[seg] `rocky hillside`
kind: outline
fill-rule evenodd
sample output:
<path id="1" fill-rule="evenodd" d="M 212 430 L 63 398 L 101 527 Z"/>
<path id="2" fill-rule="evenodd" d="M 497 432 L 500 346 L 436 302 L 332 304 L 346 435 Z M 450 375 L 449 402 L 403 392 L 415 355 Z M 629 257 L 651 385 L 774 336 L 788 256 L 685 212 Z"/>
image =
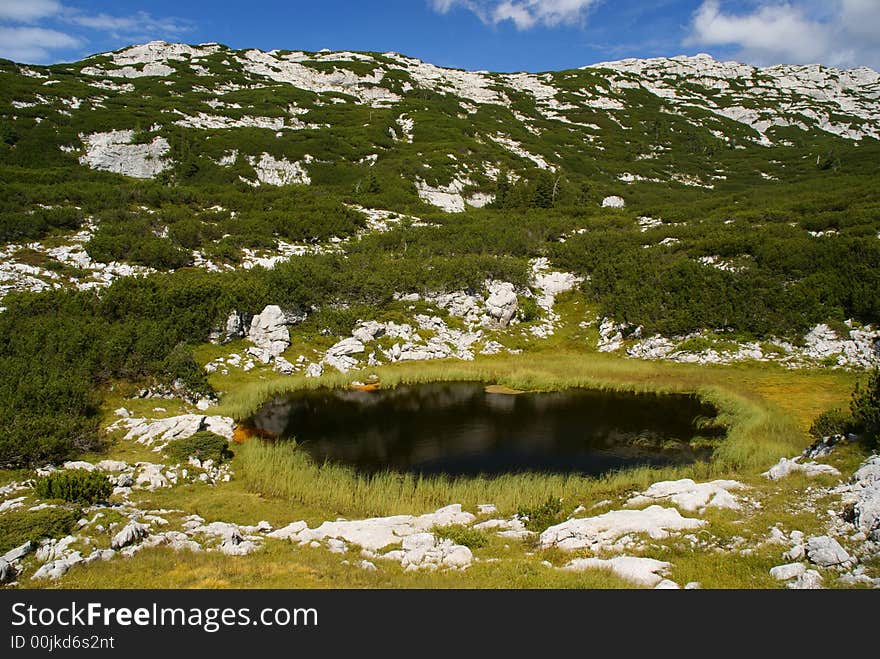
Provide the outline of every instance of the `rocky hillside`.
<path id="1" fill-rule="evenodd" d="M 800 175 L 804 156 L 820 151 L 823 158 L 837 143 L 857 144 L 880 139 L 880 75 L 867 68 L 845 71 L 818 66 L 759 68 L 715 60 L 707 56 L 602 63 L 580 69 L 539 74 L 501 74 L 445 69 L 394 53 L 235 51 L 214 43 L 194 46 L 153 42 L 69 64 L 32 68 L 3 62 L 0 101 L 5 139 L 17 147 L 3 162 L 31 167 L 84 167 L 143 179 L 173 174 L 198 181 L 268 186 L 297 184 L 357 188 L 374 176 L 399 178 L 424 201 L 454 213 L 492 201 L 502 169 L 513 179 L 535 177 L 537 169 L 582 178 L 616 191 L 638 182 L 712 189 L 732 181 L 754 183 Z"/>

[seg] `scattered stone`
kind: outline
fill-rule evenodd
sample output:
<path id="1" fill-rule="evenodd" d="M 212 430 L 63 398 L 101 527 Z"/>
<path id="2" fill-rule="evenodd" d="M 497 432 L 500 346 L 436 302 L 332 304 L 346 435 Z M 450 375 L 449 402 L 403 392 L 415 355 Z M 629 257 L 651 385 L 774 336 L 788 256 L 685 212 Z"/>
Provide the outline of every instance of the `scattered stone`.
<path id="1" fill-rule="evenodd" d="M 795 580 L 787 585 L 789 589 L 804 590 L 815 589 L 819 589 L 823 588 L 821 574 L 814 570 L 807 570 Z"/>
<path id="2" fill-rule="evenodd" d="M 781 581 L 786 581 L 798 578 L 806 572 L 806 566 L 802 563 L 793 563 L 774 567 L 770 571 L 770 576 L 775 579 Z"/>
<path id="3" fill-rule="evenodd" d="M 618 196 L 610 196 L 603 199 L 602 206 L 604 208 L 614 208 L 619 209 L 624 208 L 626 204 L 624 199 Z"/>
<path id="4" fill-rule="evenodd" d="M 653 588 L 656 590 L 680 590 L 681 588 L 677 583 L 668 579 L 664 579 Z"/>

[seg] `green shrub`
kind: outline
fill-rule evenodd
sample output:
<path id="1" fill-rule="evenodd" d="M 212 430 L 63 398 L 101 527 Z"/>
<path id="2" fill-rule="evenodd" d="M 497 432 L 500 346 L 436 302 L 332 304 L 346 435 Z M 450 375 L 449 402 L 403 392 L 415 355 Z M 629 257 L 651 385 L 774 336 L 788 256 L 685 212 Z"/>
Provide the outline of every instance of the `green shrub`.
<path id="1" fill-rule="evenodd" d="M 827 411 L 819 415 L 814 421 L 809 429 L 809 433 L 812 438 L 818 440 L 835 435 L 840 435 L 845 434 L 849 431 L 852 421 L 851 416 L 840 409 L 835 408 Z"/>
<path id="2" fill-rule="evenodd" d="M 53 473 L 37 479 L 35 487 L 36 495 L 43 499 L 90 503 L 106 500 L 112 492 L 113 486 L 105 475 L 97 472 L 91 472 L 84 470 L 66 470 Z"/>
<path id="3" fill-rule="evenodd" d="M 519 517 L 523 519 L 527 529 L 539 533 L 556 524 L 562 521 L 562 500 L 556 497 L 550 496 L 544 503 L 533 508 L 521 508 L 517 513 Z"/>
<path id="4" fill-rule="evenodd" d="M 195 457 L 202 461 L 210 459 L 219 464 L 232 457 L 233 453 L 229 450 L 228 441 L 224 438 L 211 432 L 203 431 L 195 434 L 190 437 L 174 440 L 165 447 L 165 453 L 172 459 L 181 462 L 187 461 L 189 457 Z"/>
<path id="5" fill-rule="evenodd" d="M 29 541 L 36 542 L 45 538 L 58 538 L 68 535 L 74 528 L 82 511 L 62 508 L 50 508 L 37 511 L 20 510 L 4 513 L 0 519 L 0 555 Z"/>
<path id="6" fill-rule="evenodd" d="M 540 309 L 536 302 L 533 298 L 521 298 L 518 302 L 517 317 L 522 322 L 530 322 L 540 317 Z"/>
<path id="7" fill-rule="evenodd" d="M 864 385 L 860 383 L 856 386 L 851 402 L 852 421 L 856 430 L 862 434 L 865 441 L 870 447 L 876 447 L 880 438 L 880 369 L 875 369 L 869 376 L 867 381 Z"/>
<path id="8" fill-rule="evenodd" d="M 487 539 L 484 533 L 469 527 L 462 525 L 451 525 L 447 526 L 434 528 L 433 532 L 438 538 L 451 540 L 454 544 L 466 546 L 472 549 L 480 548 L 486 545 Z"/>

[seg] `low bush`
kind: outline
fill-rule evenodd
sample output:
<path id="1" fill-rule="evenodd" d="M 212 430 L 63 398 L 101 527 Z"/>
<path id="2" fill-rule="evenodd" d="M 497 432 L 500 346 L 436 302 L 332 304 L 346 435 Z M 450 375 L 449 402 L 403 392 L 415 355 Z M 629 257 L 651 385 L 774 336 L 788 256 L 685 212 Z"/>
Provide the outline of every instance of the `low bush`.
<path id="1" fill-rule="evenodd" d="M 867 382 L 857 384 L 851 402 L 852 423 L 856 431 L 862 434 L 864 441 L 872 448 L 877 447 L 880 439 L 880 369 L 875 369 L 869 376 Z"/>
<path id="2" fill-rule="evenodd" d="M 835 408 L 827 411 L 819 415 L 812 424 L 809 430 L 810 436 L 816 440 L 820 440 L 827 437 L 845 434 L 850 430 L 852 423 L 852 419 L 850 415 L 839 409 Z"/>
<path id="3" fill-rule="evenodd" d="M 520 508 L 517 514 L 524 521 L 526 528 L 534 532 L 539 533 L 556 524 L 562 521 L 562 500 L 557 497 L 551 496 L 543 503 L 532 508 Z"/>
<path id="4" fill-rule="evenodd" d="M 533 298 L 527 298 L 523 297 L 518 301 L 517 318 L 522 322 L 530 322 L 540 318 L 540 308 Z"/>
<path id="5" fill-rule="evenodd" d="M 113 486 L 104 474 L 82 470 L 67 470 L 52 473 L 36 480 L 35 491 L 38 496 L 44 499 L 83 503 L 93 503 L 107 499 L 113 491 Z"/>
<path id="6" fill-rule="evenodd" d="M 58 538 L 68 535 L 74 528 L 80 516 L 80 510 L 70 510 L 63 508 L 50 508 L 37 511 L 20 510 L 4 513 L 0 519 L 0 555 L 29 541 L 36 542 L 45 538 Z"/>
<path id="7" fill-rule="evenodd" d="M 189 457 L 195 457 L 202 461 L 213 460 L 215 464 L 219 464 L 232 457 L 233 453 L 229 450 L 228 441 L 219 435 L 205 431 L 194 434 L 190 437 L 174 440 L 165 447 L 165 452 L 171 459 L 186 463 Z"/>
<path id="8" fill-rule="evenodd" d="M 462 545 L 474 549 L 485 546 L 487 539 L 484 533 L 469 527 L 462 525 L 451 525 L 443 527 L 437 527 L 432 530 L 435 536 L 441 539 L 447 539 L 458 545 Z"/>

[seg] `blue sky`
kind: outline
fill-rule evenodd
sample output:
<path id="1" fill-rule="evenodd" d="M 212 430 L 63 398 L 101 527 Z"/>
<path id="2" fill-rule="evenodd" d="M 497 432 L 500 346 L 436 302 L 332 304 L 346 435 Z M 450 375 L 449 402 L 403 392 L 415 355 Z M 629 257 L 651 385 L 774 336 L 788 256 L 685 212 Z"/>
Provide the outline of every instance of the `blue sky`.
<path id="1" fill-rule="evenodd" d="M 240 0 L 127 2 L 100 0 L 0 0 L 0 56 L 32 64 L 66 61 L 152 39 L 194 43 L 216 41 L 236 48 L 333 49 L 397 51 L 440 65 L 471 69 L 542 71 L 575 67 L 610 59 L 704 53 L 762 65 L 781 63 L 821 63 L 841 67 L 869 66 L 880 70 L 880 0 L 593 0 L 299 0 L 247 2 Z"/>

